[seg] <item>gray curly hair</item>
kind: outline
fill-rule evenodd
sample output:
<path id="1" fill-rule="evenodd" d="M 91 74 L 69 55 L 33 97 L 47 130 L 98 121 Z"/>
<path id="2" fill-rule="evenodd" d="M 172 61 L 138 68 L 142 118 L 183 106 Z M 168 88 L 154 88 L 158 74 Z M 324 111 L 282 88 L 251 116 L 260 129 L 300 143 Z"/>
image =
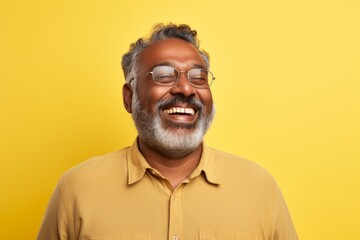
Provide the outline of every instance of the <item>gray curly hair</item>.
<path id="1" fill-rule="evenodd" d="M 123 55 L 122 60 L 122 66 L 126 82 L 129 83 L 133 79 L 134 79 L 137 66 L 137 61 L 139 56 L 143 50 L 153 43 L 163 39 L 172 38 L 176 38 L 181 39 L 190 43 L 196 48 L 203 59 L 205 63 L 207 69 L 209 69 L 209 54 L 204 50 L 199 48 L 200 42 L 197 38 L 197 31 L 193 30 L 189 26 L 185 24 L 177 25 L 170 23 L 166 25 L 161 23 L 154 26 L 153 30 L 149 38 L 139 38 L 136 42 L 131 44 L 128 52 Z"/>

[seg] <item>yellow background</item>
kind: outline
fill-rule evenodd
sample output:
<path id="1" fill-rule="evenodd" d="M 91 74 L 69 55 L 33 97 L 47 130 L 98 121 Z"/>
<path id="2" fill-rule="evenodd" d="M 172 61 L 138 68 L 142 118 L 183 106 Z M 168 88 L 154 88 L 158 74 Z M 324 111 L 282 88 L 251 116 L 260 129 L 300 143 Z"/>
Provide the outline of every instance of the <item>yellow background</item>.
<path id="1" fill-rule="evenodd" d="M 203 47 L 212 55 L 211 69 L 217 78 L 212 89 L 217 109 L 215 120 L 206 140 L 209 145 L 253 160 L 269 170 L 277 180 L 287 201 L 300 239 L 318 240 L 323 239 L 359 239 L 360 195 L 360 10 L 358 0 L 264 0 L 180 1 L 164 0 L 142 1 L 138 0 L 100 1 L 4 1 L 0 2 L 0 47 L 0 142 L 1 150 L 0 185 L 0 239 L 35 239 L 49 198 L 61 174 L 71 167 L 90 157 L 119 149 L 132 143 L 136 134 L 131 118 L 123 109 L 121 90 L 124 81 L 120 64 L 122 54 L 128 50 L 129 43 L 148 33 L 155 22 L 188 23 L 198 31 Z"/>

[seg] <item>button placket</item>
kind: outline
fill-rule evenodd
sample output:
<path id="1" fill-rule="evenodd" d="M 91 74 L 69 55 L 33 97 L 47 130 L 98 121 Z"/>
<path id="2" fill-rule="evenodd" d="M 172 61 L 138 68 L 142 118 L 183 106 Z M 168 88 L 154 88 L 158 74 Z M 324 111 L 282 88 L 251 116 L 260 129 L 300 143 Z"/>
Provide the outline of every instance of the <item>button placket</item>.
<path id="1" fill-rule="evenodd" d="M 182 217 L 181 196 L 181 187 L 179 187 L 170 195 L 169 202 L 169 235 L 168 239 L 171 240 L 181 240 L 182 232 Z"/>

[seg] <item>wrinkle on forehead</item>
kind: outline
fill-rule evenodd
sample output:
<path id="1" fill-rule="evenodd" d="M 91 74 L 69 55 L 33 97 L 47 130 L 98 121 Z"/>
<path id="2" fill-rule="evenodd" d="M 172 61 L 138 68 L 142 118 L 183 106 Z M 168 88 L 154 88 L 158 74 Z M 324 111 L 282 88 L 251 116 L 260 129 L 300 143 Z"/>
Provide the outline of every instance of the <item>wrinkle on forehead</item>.
<path id="1" fill-rule="evenodd" d="M 187 70 L 195 67 L 198 68 L 202 68 L 207 69 L 204 61 L 197 49 L 190 43 L 180 39 L 172 38 L 157 41 L 143 50 L 139 56 L 138 63 L 142 68 L 146 68 L 147 71 L 158 65 L 167 65 L 178 68 L 180 70 Z"/>
<path id="2" fill-rule="evenodd" d="M 157 64 L 155 64 L 150 68 L 152 69 L 158 66 L 166 66 L 173 67 L 180 71 L 188 70 L 196 68 L 205 69 L 206 69 L 204 65 L 195 63 L 190 64 L 186 64 L 185 69 L 179 69 L 175 66 L 179 65 L 175 62 L 167 61 L 164 62 L 161 62 Z"/>

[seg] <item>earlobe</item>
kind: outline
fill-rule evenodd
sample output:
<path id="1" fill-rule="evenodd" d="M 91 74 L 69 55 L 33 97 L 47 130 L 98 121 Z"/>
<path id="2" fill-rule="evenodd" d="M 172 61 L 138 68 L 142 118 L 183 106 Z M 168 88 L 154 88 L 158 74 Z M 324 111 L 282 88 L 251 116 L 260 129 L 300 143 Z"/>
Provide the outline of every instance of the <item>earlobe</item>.
<path id="1" fill-rule="evenodd" d="M 130 85 L 131 84 L 125 83 L 123 86 L 122 93 L 123 91 L 123 103 L 125 108 L 128 113 L 132 113 L 132 99 L 133 91 Z"/>

